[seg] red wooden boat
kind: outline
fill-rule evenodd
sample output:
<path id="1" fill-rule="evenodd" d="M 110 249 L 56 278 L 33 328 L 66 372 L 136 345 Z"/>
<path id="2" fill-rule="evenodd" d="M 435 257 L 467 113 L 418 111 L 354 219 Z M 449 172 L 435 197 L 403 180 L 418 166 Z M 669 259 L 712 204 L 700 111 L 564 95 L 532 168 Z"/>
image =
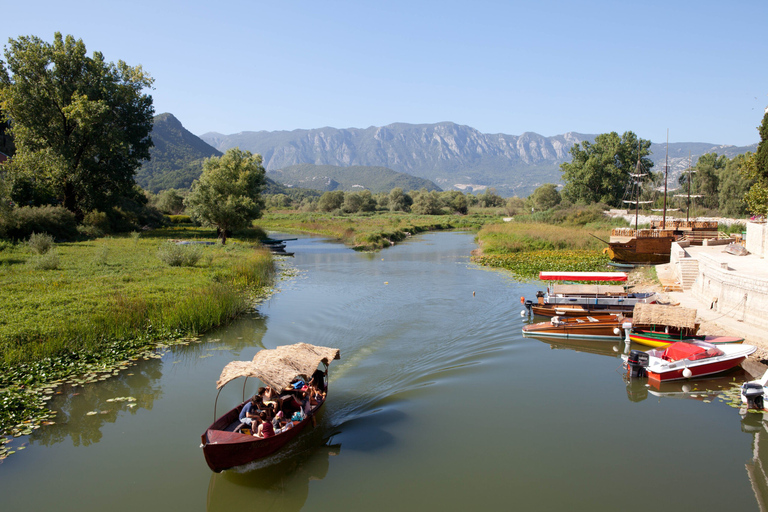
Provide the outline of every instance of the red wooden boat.
<path id="1" fill-rule="evenodd" d="M 582 317 L 564 317 L 554 316 L 549 321 L 525 325 L 522 330 L 524 337 L 578 339 L 585 339 L 611 341 L 624 339 L 624 333 L 623 329 L 631 327 L 631 319 L 618 314 L 614 315 L 589 315 Z"/>
<path id="2" fill-rule="evenodd" d="M 239 377 L 255 377 L 281 393 L 289 388 L 295 377 L 300 377 L 308 382 L 310 377 L 318 371 L 323 374 L 322 388 L 327 392 L 327 375 L 329 362 L 340 357 L 339 350 L 301 343 L 293 345 L 282 346 L 272 350 L 262 350 L 250 361 L 233 361 L 225 367 L 217 384 L 219 391 L 230 381 Z M 268 438 L 261 438 L 245 433 L 235 431 L 240 424 L 239 414 L 245 403 L 245 398 L 243 402 L 214 421 L 201 437 L 204 457 L 210 468 L 216 472 L 245 464 L 272 454 L 296 437 L 313 418 L 323 404 L 324 400 L 317 402 L 306 417 L 291 428 Z M 318 370 L 321 363 L 325 366 L 325 372 Z"/>

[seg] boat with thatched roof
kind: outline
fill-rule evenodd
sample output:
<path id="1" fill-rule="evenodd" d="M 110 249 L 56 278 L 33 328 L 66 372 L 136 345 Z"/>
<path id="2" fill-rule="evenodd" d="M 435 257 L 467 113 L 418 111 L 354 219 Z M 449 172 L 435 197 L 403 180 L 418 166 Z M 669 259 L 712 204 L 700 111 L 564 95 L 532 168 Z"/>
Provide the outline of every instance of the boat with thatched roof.
<path id="1" fill-rule="evenodd" d="M 240 377 L 255 377 L 283 396 L 287 395 L 297 377 L 308 383 L 311 377 L 322 375 L 321 382 L 315 381 L 323 393 L 327 392 L 327 379 L 328 367 L 331 361 L 340 358 L 339 349 L 316 346 L 304 343 L 282 346 L 271 350 L 265 349 L 257 353 L 251 361 L 233 361 L 225 366 L 217 383 L 217 401 L 222 388 L 229 382 Z M 325 400 L 319 400 L 312 406 L 309 414 L 290 428 L 273 436 L 261 438 L 238 430 L 240 423 L 239 414 L 246 402 L 244 383 L 243 392 L 243 402 L 215 420 L 206 430 L 202 437 L 202 448 L 205 459 L 211 469 L 216 472 L 245 464 L 272 454 L 296 437 L 313 418 Z M 319 369 L 322 363 L 324 370 Z"/>
<path id="2" fill-rule="evenodd" d="M 634 310 L 632 328 L 629 334 L 630 341 L 655 348 L 668 346 L 676 342 L 684 342 L 703 341 L 714 344 L 740 344 L 744 342 L 744 337 L 703 335 L 697 334 L 700 326 L 696 321 L 697 311 L 691 308 L 653 304 L 636 304 Z"/>

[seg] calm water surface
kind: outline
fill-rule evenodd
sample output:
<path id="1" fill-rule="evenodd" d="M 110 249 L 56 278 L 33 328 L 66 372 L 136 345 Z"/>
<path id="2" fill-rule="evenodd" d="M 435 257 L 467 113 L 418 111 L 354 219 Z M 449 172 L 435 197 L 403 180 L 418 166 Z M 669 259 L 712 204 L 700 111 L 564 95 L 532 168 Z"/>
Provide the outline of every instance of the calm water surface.
<path id="1" fill-rule="evenodd" d="M 282 290 L 252 315 L 206 337 L 202 343 L 170 348 L 158 359 L 142 362 L 99 384 L 68 389 L 51 401 L 58 423 L 17 441 L 26 447 L 0 464 L 0 510 L 112 511 L 163 510 L 210 511 L 487 510 L 681 511 L 759 510 L 767 495 L 758 440 L 766 435 L 760 418 L 742 419 L 737 410 L 706 393 L 751 378 L 742 371 L 721 379 L 688 385 L 695 397 L 676 384 L 660 390 L 623 382 L 617 348 L 606 343 L 552 344 L 521 337 L 520 295 L 531 296 L 540 285 L 516 283 L 502 273 L 480 269 L 468 262 L 474 236 L 463 233 L 436 233 L 417 237 L 374 255 L 356 253 L 337 244 L 309 237 L 288 243 L 299 276 L 281 284 Z M 342 359 L 332 364 L 329 398 L 314 430 L 309 429 L 287 450 L 257 464 L 218 474 L 209 471 L 199 447 L 201 434 L 214 417 L 215 381 L 228 361 L 250 359 L 260 349 L 301 341 L 340 348 Z M 242 384 L 236 381 L 225 388 L 219 400 L 219 414 L 242 400 Z M 136 403 L 106 401 L 118 397 L 135 397 Z M 246 393 L 252 393 L 257 383 L 251 379 Z"/>

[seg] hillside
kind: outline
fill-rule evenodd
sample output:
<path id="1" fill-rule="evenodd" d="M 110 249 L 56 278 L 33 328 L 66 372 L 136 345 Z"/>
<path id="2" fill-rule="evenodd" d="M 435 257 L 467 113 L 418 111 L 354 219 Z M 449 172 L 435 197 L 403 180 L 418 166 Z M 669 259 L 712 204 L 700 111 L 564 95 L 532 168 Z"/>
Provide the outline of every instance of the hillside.
<path id="1" fill-rule="evenodd" d="M 200 138 L 222 151 L 235 146 L 262 154 L 266 170 L 272 171 L 303 163 L 312 163 L 320 165 L 384 167 L 432 181 L 443 189 L 456 189 L 478 192 L 492 186 L 501 194 L 526 196 L 543 183 L 560 183 L 560 164 L 571 159 L 569 152 L 572 145 L 587 140 L 593 141 L 595 136 L 572 132 L 550 137 L 527 132 L 519 136 L 500 134 L 484 134 L 473 128 L 448 122 L 433 124 L 415 124 L 397 123 L 379 127 L 341 129 L 323 128 L 309 130 L 244 132 L 230 135 L 207 133 Z M 676 176 L 687 167 L 690 149 L 694 165 L 699 155 L 714 151 L 731 157 L 747 151 L 754 151 L 757 146 L 739 147 L 702 143 L 670 143 L 670 185 L 676 185 Z M 663 170 L 666 144 L 652 144 L 655 171 Z"/>
<path id="2" fill-rule="evenodd" d="M 184 128 L 179 120 L 169 113 L 165 113 L 155 116 L 151 135 L 154 145 L 150 150 L 151 160 L 144 163 L 137 173 L 136 182 L 145 189 L 154 192 L 165 189 L 174 188 L 187 188 L 191 186 L 192 182 L 201 175 L 203 159 L 213 156 L 222 156 L 221 152 L 217 150 Z"/>
<path id="3" fill-rule="evenodd" d="M 441 190 L 435 184 L 428 180 L 401 173 L 382 167 L 358 166 L 343 167 L 331 165 L 297 164 L 286 168 L 268 172 L 268 177 L 279 183 L 292 187 L 298 187 L 323 191 L 333 191 L 337 190 L 350 191 L 369 190 L 373 193 L 388 192 L 397 187 L 401 188 L 405 191 L 422 189 L 433 190 Z"/>

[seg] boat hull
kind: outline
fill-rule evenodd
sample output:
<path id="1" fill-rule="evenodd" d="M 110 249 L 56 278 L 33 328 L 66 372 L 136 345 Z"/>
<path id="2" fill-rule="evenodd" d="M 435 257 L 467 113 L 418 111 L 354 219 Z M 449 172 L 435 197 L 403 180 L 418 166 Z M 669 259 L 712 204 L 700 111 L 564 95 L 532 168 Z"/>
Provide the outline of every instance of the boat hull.
<path id="1" fill-rule="evenodd" d="M 220 472 L 224 470 L 243 465 L 273 454 L 301 433 L 304 428 L 312 419 L 324 402 L 320 402 L 304 420 L 295 424 L 293 428 L 269 438 L 258 438 L 251 435 L 223 430 L 238 418 L 241 405 L 233 409 L 215 421 L 202 436 L 202 446 L 204 457 L 209 467 L 215 472 Z"/>
<path id="2" fill-rule="evenodd" d="M 623 339 L 622 324 L 628 320 L 618 314 L 604 317 L 574 317 L 564 318 L 556 322 L 541 322 L 524 326 L 522 330 L 525 337 L 565 339 L 576 339 L 614 341 Z"/>
<path id="3" fill-rule="evenodd" d="M 676 337 L 662 333 L 642 332 L 630 331 L 629 336 L 632 342 L 655 348 L 663 348 L 680 341 L 685 342 L 702 341 L 717 345 L 743 344 L 744 338 L 732 336 L 707 336 L 685 337 Z"/>
<path id="4" fill-rule="evenodd" d="M 572 317 L 582 317 L 590 315 L 613 315 L 618 314 L 626 316 L 631 316 L 634 306 L 615 306 L 587 305 L 558 305 L 546 304 L 542 305 L 534 304 L 531 307 L 532 314 L 547 317 L 557 316 Z"/>
<path id="5" fill-rule="evenodd" d="M 701 365 L 694 365 L 661 371 L 655 371 L 648 367 L 647 372 L 649 381 L 665 382 L 703 377 L 728 371 L 740 365 L 740 364 L 747 356 L 743 356 Z M 692 376 L 686 377 L 683 373 L 686 369 L 690 370 Z"/>

